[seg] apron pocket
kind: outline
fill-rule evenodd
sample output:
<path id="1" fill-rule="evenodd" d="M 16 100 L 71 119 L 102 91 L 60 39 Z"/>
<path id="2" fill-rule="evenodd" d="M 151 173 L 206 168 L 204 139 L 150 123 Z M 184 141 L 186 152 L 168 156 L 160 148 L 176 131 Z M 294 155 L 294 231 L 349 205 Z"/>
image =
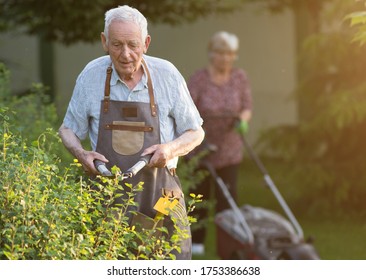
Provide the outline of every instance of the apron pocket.
<path id="1" fill-rule="evenodd" d="M 137 153 L 143 148 L 144 140 L 144 131 L 137 131 L 113 129 L 112 132 L 112 146 L 115 152 L 122 155 L 132 155 Z M 145 122 L 139 122 L 117 121 L 113 121 L 113 125 L 120 126 L 128 126 L 132 128 L 142 128 L 145 126 Z"/>

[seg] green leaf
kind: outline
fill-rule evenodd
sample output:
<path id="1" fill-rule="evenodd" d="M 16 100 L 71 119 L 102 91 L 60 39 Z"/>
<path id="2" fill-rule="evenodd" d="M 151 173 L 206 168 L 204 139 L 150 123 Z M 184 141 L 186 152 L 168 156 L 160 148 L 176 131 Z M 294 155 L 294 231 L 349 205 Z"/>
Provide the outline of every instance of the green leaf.
<path id="1" fill-rule="evenodd" d="M 345 17 L 345 19 L 350 20 L 350 26 L 352 26 L 360 24 L 366 24 L 366 11 L 361 11 L 359 12 L 355 12 L 350 14 Z"/>

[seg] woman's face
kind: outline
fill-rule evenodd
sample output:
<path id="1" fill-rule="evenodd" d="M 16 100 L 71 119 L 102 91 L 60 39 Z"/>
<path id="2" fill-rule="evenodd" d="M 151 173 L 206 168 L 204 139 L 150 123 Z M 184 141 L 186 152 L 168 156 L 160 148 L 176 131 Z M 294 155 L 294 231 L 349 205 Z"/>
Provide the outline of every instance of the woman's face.
<path id="1" fill-rule="evenodd" d="M 222 72 L 231 70 L 233 66 L 233 64 L 237 57 L 237 53 L 234 51 L 229 50 L 225 49 L 213 49 L 210 54 L 211 59 L 210 61 L 212 66 L 218 71 Z"/>
<path id="2" fill-rule="evenodd" d="M 108 39 L 102 32 L 102 41 L 104 49 L 110 56 L 114 66 L 120 77 L 120 78 L 124 79 L 132 76 L 141 66 L 142 55 L 147 51 L 150 41 L 149 35 L 143 43 L 142 39 L 141 32 L 137 24 L 130 22 L 113 21 L 109 26 Z"/>

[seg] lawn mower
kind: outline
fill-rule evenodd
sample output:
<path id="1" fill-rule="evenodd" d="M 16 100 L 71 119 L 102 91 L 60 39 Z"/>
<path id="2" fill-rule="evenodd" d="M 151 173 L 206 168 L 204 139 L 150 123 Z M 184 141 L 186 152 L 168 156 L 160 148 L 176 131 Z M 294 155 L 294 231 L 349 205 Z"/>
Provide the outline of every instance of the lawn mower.
<path id="1" fill-rule="evenodd" d="M 242 138 L 244 145 L 250 156 L 263 174 L 265 183 L 278 201 L 288 219 L 282 215 L 274 211 L 260 207 L 255 207 L 248 204 L 238 207 L 230 193 L 228 187 L 221 178 L 217 174 L 215 170 L 208 162 L 203 160 L 202 164 L 208 171 L 216 183 L 231 207 L 220 212 L 215 215 L 215 223 L 217 226 L 217 254 L 222 259 L 243 259 L 292 260 L 315 260 L 320 258 L 312 243 L 311 238 L 305 241 L 303 231 L 300 225 L 272 180 L 266 169 L 249 144 L 243 135 Z M 212 147 L 208 149 L 212 152 Z"/>

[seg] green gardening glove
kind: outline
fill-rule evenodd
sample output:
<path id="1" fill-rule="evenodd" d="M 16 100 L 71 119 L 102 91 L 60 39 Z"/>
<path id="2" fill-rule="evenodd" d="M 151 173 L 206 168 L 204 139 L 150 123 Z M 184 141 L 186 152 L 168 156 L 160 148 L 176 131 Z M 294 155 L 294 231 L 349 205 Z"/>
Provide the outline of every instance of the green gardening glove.
<path id="1" fill-rule="evenodd" d="M 249 125 L 247 121 L 241 120 L 239 121 L 238 121 L 235 127 L 236 132 L 240 133 L 239 134 L 244 136 L 248 131 L 249 129 Z"/>

